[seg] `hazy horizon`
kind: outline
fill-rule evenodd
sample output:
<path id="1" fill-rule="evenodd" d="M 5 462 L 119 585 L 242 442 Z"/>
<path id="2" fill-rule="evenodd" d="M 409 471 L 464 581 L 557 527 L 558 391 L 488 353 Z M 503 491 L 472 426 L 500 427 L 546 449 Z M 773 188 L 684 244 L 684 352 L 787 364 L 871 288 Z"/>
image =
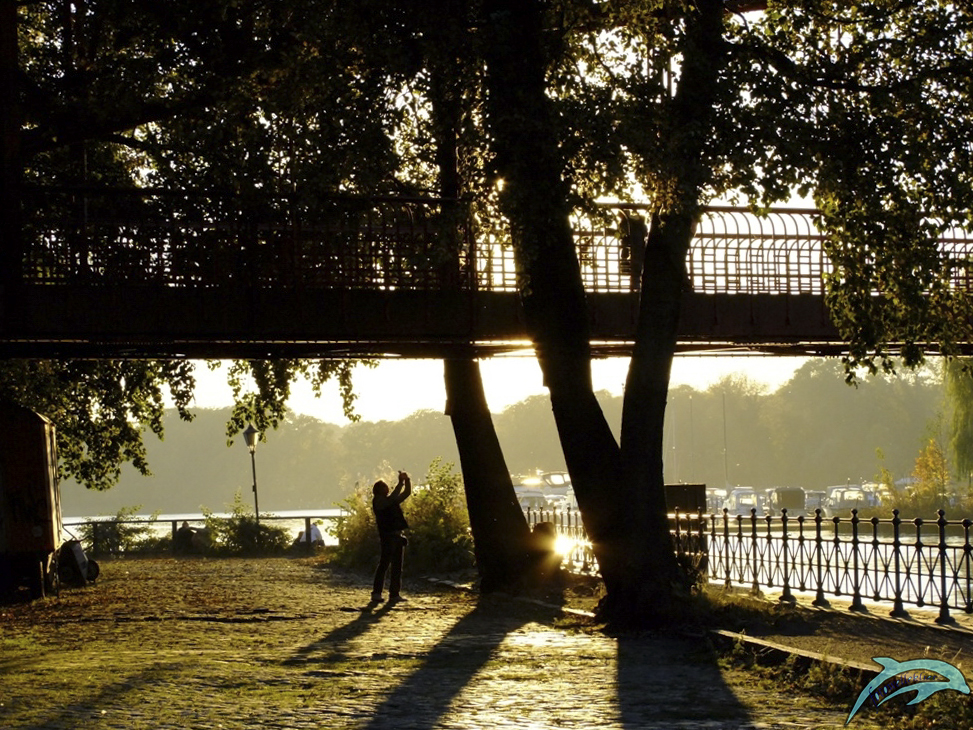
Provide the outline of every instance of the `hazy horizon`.
<path id="1" fill-rule="evenodd" d="M 421 410 L 443 411 L 446 400 L 441 359 L 380 359 L 376 368 L 356 367 L 354 371 L 355 411 L 366 421 L 400 420 Z M 673 361 L 670 389 L 686 384 L 701 392 L 728 375 L 742 376 L 767 387 L 772 393 L 788 381 L 799 368 L 811 358 L 796 356 L 783 356 L 727 354 L 723 355 L 680 355 Z M 516 355 L 480 360 L 480 366 L 488 404 L 495 415 L 533 395 L 548 395 L 534 356 Z M 320 398 L 315 397 L 308 381 L 298 381 L 294 385 L 288 405 L 295 413 L 311 416 L 323 422 L 339 425 L 351 423 L 344 416 L 336 382 L 325 384 Z M 224 370 L 210 371 L 202 361 L 196 367 L 197 389 L 195 408 L 221 408 L 232 404 L 232 393 L 226 383 Z M 594 390 L 619 395 L 623 393 L 629 358 L 598 358 L 591 362 Z"/>

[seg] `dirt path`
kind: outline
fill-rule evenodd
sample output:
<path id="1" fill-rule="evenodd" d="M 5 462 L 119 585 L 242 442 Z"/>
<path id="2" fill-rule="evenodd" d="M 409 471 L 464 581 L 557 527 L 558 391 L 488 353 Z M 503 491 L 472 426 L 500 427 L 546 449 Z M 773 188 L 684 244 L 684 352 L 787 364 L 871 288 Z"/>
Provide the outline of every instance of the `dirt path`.
<path id="1" fill-rule="evenodd" d="M 160 559 L 105 561 L 99 581 L 89 588 L 64 591 L 60 598 L 0 607 L 0 726 L 7 728 L 458 728 L 656 728 L 697 730 L 826 728 L 842 726 L 849 710 L 757 680 L 718 661 L 703 634 L 611 638 L 555 608 L 498 597 L 479 599 L 473 594 L 424 581 L 408 583 L 409 602 L 367 610 L 367 577 L 329 571 L 314 559 L 214 560 Z M 864 717 L 855 727 L 872 728 Z"/>

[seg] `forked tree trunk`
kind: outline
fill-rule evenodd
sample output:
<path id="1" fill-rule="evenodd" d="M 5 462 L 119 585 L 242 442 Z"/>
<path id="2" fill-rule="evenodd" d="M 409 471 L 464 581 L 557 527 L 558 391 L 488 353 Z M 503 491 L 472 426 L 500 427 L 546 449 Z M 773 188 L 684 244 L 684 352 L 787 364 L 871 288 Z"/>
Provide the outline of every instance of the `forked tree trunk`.
<path id="1" fill-rule="evenodd" d="M 447 396 L 447 413 L 450 417 L 460 458 L 481 591 L 513 590 L 520 587 L 526 565 L 527 543 L 529 531 L 525 517 L 518 503 L 484 393 L 478 362 L 471 357 L 444 359 L 444 374 Z"/>
<path id="2" fill-rule="evenodd" d="M 568 223 L 569 207 L 554 118 L 546 92 L 546 61 L 542 3 L 535 0 L 487 0 L 484 9 L 489 20 L 487 49 L 487 118 L 491 128 L 498 171 L 505 181 L 500 203 L 510 222 L 514 248 L 527 284 L 522 292 L 527 322 L 550 394 L 561 444 L 580 507 L 607 590 L 601 616 L 619 627 L 667 624 L 680 616 L 686 581 L 675 558 L 669 533 L 663 480 L 662 441 L 667 394 L 681 296 L 683 262 L 690 240 L 705 172 L 703 160 L 722 48 L 721 29 L 723 6 L 719 0 L 699 0 L 686 18 L 688 31 L 679 87 L 673 102 L 672 165 L 673 198 L 666 205 L 676 212 L 654 219 L 643 271 L 639 324 L 625 395 L 621 446 L 617 446 L 592 392 L 587 311 L 574 242 Z"/>
<path id="3" fill-rule="evenodd" d="M 675 349 L 683 281 L 683 269 L 671 252 L 687 246 L 692 234 L 692 221 L 685 218 L 664 220 L 655 215 L 652 221 L 646 253 L 638 326 L 624 394 L 621 445 L 624 479 L 632 491 L 632 507 L 622 540 L 632 546 L 628 550 L 632 558 L 627 567 L 637 576 L 651 576 L 651 580 L 626 580 L 621 590 L 609 595 L 603 610 L 618 624 L 653 625 L 665 624 L 678 616 L 690 589 L 687 576 L 675 559 L 670 535 L 665 494 L 663 458 L 664 448 L 664 423 L 671 367 Z"/>
<path id="4" fill-rule="evenodd" d="M 542 4 L 517 0 L 492 0 L 485 9 L 493 24 L 487 56 L 487 112 L 495 145 L 498 172 L 505 178 L 501 204 L 510 221 L 513 244 L 526 281 L 522 296 L 527 323 L 550 396 L 557 429 L 586 530 L 607 589 L 604 618 L 619 624 L 637 624 L 647 587 L 663 606 L 669 606 L 674 562 L 666 524 L 651 523 L 660 534 L 646 536 L 648 505 L 636 488 L 651 481 L 644 475 L 624 471 L 621 451 L 594 396 L 591 379 L 588 312 L 569 217 L 568 187 L 562 177 L 563 164 L 554 130 L 556 126 L 546 91 Z M 631 470 L 641 468 L 644 462 L 633 459 Z M 661 468 L 655 481 L 661 484 Z"/>

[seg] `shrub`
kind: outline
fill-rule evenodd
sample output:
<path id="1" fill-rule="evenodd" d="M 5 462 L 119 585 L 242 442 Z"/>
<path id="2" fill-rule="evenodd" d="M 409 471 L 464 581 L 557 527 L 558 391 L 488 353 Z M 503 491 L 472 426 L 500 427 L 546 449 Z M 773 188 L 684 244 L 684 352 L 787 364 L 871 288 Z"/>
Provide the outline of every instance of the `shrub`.
<path id="1" fill-rule="evenodd" d="M 141 556 L 171 554 L 172 552 L 172 538 L 170 534 L 164 535 L 148 535 L 141 539 L 140 538 L 126 554 Z"/>
<path id="2" fill-rule="evenodd" d="M 453 465 L 438 458 L 432 462 L 423 483 L 414 485 L 413 495 L 402 506 L 410 527 L 405 570 L 410 573 L 444 572 L 471 567 L 473 563 L 472 541 L 461 476 L 452 472 Z M 379 558 L 379 543 L 371 506 L 372 484 L 358 484 L 350 496 L 338 504 L 343 513 L 337 518 L 334 533 L 339 543 L 333 554 L 333 563 L 350 568 L 372 568 Z M 378 475 L 393 486 L 396 481 L 395 472 Z"/>
<path id="3" fill-rule="evenodd" d="M 443 464 L 438 457 L 431 464 L 424 483 L 407 503 L 404 511 L 410 524 L 410 562 L 417 571 L 432 572 L 445 572 L 471 567 L 473 563 L 473 546 L 461 475 L 452 473 L 452 463 Z"/>
<path id="4" fill-rule="evenodd" d="M 79 527 L 79 538 L 85 551 L 94 556 L 119 555 L 137 551 L 141 545 L 152 538 L 152 528 L 150 522 L 158 517 L 158 512 L 148 517 L 139 518 L 135 515 L 142 506 L 122 507 L 111 519 L 87 522 Z"/>
<path id="5" fill-rule="evenodd" d="M 283 553 L 290 546 L 290 538 L 286 529 L 278 526 L 258 522 L 255 516 L 243 502 L 238 490 L 228 517 L 217 517 L 210 511 L 203 507 L 207 535 L 211 552 L 222 555 L 242 555 L 275 554 Z"/>
<path id="6" fill-rule="evenodd" d="M 333 551 L 333 562 L 338 565 L 350 568 L 363 568 L 376 565 L 379 555 L 379 547 L 374 519 L 371 509 L 371 486 L 359 483 L 346 499 L 338 503 L 342 511 L 334 522 L 333 533 L 338 542 Z"/>

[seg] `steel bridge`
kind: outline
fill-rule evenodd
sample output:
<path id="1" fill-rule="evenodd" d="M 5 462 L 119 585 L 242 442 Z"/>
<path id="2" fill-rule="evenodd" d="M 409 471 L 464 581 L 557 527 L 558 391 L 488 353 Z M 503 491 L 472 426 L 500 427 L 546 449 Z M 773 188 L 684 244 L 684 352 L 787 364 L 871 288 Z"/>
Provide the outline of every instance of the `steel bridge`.
<path id="1" fill-rule="evenodd" d="M 23 268 L 0 292 L 0 355 L 7 357 L 443 357 L 459 351 L 483 356 L 522 349 L 529 345 L 517 290 L 518 276 L 512 250 L 499 234 L 474 233 L 469 210 L 457 216 L 450 201 L 394 198 L 249 199 L 244 207 L 237 197 L 127 190 L 29 190 L 24 199 Z M 823 304 L 824 277 L 830 270 L 813 209 L 780 209 L 760 218 L 741 208 L 706 208 L 687 258 L 688 281 L 679 328 L 679 351 L 755 351 L 780 354 L 835 354 L 844 348 Z M 597 355 L 626 354 L 631 347 L 638 308 L 640 205 L 617 205 L 573 222 L 589 307 L 593 350 Z M 961 232 L 942 242 L 948 255 L 970 257 L 973 240 Z"/>

